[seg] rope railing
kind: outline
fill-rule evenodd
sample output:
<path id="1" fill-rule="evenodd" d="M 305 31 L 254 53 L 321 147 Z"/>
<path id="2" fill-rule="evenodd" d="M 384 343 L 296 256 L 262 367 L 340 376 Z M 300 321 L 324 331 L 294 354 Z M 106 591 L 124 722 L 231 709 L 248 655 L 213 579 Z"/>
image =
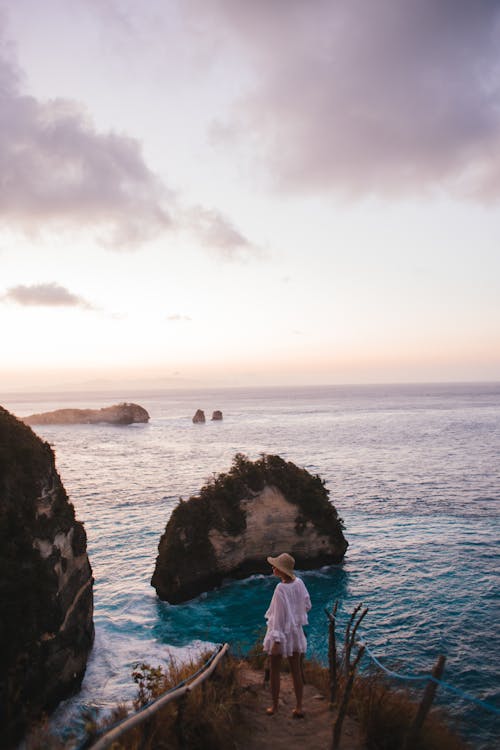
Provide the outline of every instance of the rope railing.
<path id="1" fill-rule="evenodd" d="M 363 641 L 358 640 L 356 645 L 361 645 L 365 647 L 365 652 L 380 669 L 390 676 L 394 678 L 406 681 L 431 681 L 437 684 L 443 688 L 452 692 L 463 699 L 473 703 L 495 714 L 500 715 L 500 709 L 487 701 L 482 700 L 448 683 L 436 678 L 430 673 L 422 675 L 404 675 L 393 671 L 386 668 Z"/>
<path id="2" fill-rule="evenodd" d="M 414 718 L 406 733 L 403 744 L 404 750 L 415 750 L 422 727 L 433 702 L 438 686 L 452 692 L 463 700 L 480 707 L 494 715 L 500 715 L 500 708 L 487 701 L 478 698 L 446 682 L 441 679 L 446 659 L 442 654 L 438 657 L 431 673 L 421 674 L 403 674 L 387 668 L 377 657 L 364 641 L 356 637 L 356 632 L 369 608 L 365 608 L 360 614 L 361 604 L 355 608 L 346 626 L 342 658 L 337 658 L 336 637 L 336 626 L 338 622 L 337 607 L 339 602 L 335 602 L 331 612 L 325 609 L 329 622 L 329 663 L 330 685 L 330 706 L 337 705 L 337 715 L 335 720 L 332 747 L 335 750 L 339 747 L 342 727 L 353 685 L 356 668 L 365 653 L 379 669 L 392 678 L 406 682 L 424 683 L 424 690 Z M 340 669 L 344 675 L 344 681 L 341 687 L 342 695 L 337 698 L 337 673 Z M 351 653 L 354 646 L 358 647 L 355 659 L 351 662 Z"/>
<path id="3" fill-rule="evenodd" d="M 229 649 L 229 644 L 220 644 L 206 662 L 195 672 L 165 692 L 157 698 L 152 700 L 131 715 L 126 717 L 110 727 L 107 727 L 99 733 L 98 737 L 89 743 L 87 739 L 79 746 L 77 750 L 106 750 L 121 736 L 151 717 L 166 705 L 172 701 L 179 699 L 200 685 L 210 676 Z"/>
<path id="4" fill-rule="evenodd" d="M 396 679 L 410 682 L 413 681 L 427 681 L 433 677 L 430 673 L 422 675 L 408 674 L 402 674 L 389 669 L 382 664 L 369 648 L 364 641 L 358 640 L 356 645 L 363 645 L 367 654 L 378 667 L 388 675 Z"/>
<path id="5" fill-rule="evenodd" d="M 422 675 L 412 674 L 402 674 L 389 669 L 383 665 L 363 639 L 356 639 L 355 645 L 364 647 L 364 653 L 368 655 L 375 664 L 378 667 L 389 676 L 396 679 L 409 682 L 413 681 L 416 682 L 431 681 L 452 692 L 463 699 L 473 703 L 495 714 L 500 715 L 500 708 L 488 702 L 478 698 L 446 682 L 434 677 L 430 672 Z M 324 609 L 330 621 L 336 621 L 338 617 L 335 612 Z"/>

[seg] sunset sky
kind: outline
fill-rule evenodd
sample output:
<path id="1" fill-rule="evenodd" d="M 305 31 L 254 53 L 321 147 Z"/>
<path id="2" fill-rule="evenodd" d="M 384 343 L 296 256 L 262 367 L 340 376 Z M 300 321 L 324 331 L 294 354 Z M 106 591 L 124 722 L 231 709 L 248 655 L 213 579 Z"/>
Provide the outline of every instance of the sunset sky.
<path id="1" fill-rule="evenodd" d="M 500 2 L 491 0 L 102 0 L 0 0 L 0 390 L 113 385 L 187 386 L 500 380 Z"/>

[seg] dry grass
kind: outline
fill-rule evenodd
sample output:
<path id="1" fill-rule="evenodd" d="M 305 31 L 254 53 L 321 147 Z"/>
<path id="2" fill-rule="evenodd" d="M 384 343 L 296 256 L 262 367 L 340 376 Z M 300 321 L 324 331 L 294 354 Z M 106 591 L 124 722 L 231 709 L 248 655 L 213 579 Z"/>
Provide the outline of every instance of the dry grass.
<path id="1" fill-rule="evenodd" d="M 353 687 L 350 709 L 362 726 L 366 734 L 368 748 L 379 750 L 399 750 L 404 746 L 404 742 L 417 711 L 422 692 L 415 695 L 406 690 L 398 689 L 384 679 L 381 675 L 375 673 L 368 676 L 362 675 L 357 677 Z M 415 747 L 419 750 L 466 750 L 467 744 L 452 730 L 450 717 L 446 716 L 445 712 L 433 709 L 427 716 Z"/>
<path id="2" fill-rule="evenodd" d="M 240 737 L 242 732 L 239 720 L 239 689 L 237 683 L 238 662 L 227 654 L 210 678 L 178 701 L 173 701 L 160 710 L 151 718 L 128 732 L 113 744 L 113 750 L 177 750 L 188 747 L 192 750 L 231 750 L 236 747 L 235 738 Z M 152 667 L 143 663 L 133 675 L 138 687 L 134 708 L 137 710 L 189 677 L 206 662 L 209 654 L 204 654 L 195 662 L 177 664 L 172 661 L 166 669 Z M 31 729 L 25 750 L 64 750 L 69 746 L 50 733 L 45 721 Z M 107 728 L 124 719 L 130 713 L 125 705 L 118 705 L 111 714 L 98 723 L 90 715 L 86 720 L 87 741 L 89 745 Z"/>
<path id="3" fill-rule="evenodd" d="M 181 699 L 168 704 L 151 718 L 130 731 L 113 745 L 114 750 L 174 750 L 183 747 L 188 747 L 193 750 L 217 750 L 235 747 L 235 736 L 239 727 L 239 698 L 236 680 L 237 662 L 227 655 L 222 661 L 208 680 Z M 203 655 L 199 661 L 180 665 L 172 662 L 166 670 L 143 665 L 133 674 L 139 688 L 135 708 L 139 708 L 190 676 L 206 661 L 208 655 Z M 106 724 L 111 724 L 123 717 L 123 708 L 119 708 L 117 712 L 107 720 Z M 104 724 L 97 728 L 102 731 Z"/>
<path id="4" fill-rule="evenodd" d="M 304 673 L 305 682 L 312 685 L 317 689 L 319 693 L 327 698 L 329 697 L 329 674 L 327 669 L 315 659 L 308 660 L 304 660 L 303 669 Z"/>
<path id="5" fill-rule="evenodd" d="M 397 688 L 386 681 L 382 675 L 375 673 L 368 675 L 357 675 L 354 682 L 347 713 L 357 720 L 364 733 L 368 750 L 401 750 L 418 709 L 421 693 L 417 695 Z M 450 718 L 442 711 L 433 708 L 427 717 L 414 750 L 466 750 L 467 744 L 452 730 Z M 325 697 L 329 698 L 329 673 L 327 668 L 317 662 L 305 661 L 305 679 L 317 688 Z M 333 708 L 338 708 L 343 695 L 346 681 L 344 676 L 341 672 L 338 676 L 336 692 L 336 704 Z"/>

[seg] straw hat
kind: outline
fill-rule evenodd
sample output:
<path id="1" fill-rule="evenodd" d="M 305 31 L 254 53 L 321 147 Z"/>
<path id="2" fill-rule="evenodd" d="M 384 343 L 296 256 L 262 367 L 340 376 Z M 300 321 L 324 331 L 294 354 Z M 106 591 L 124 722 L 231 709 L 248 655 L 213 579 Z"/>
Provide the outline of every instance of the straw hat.
<path id="1" fill-rule="evenodd" d="M 293 580 L 295 577 L 293 570 L 294 568 L 295 560 L 292 556 L 287 553 L 283 553 L 275 558 L 271 557 L 267 557 L 267 560 L 271 566 L 272 566 L 288 576 Z"/>

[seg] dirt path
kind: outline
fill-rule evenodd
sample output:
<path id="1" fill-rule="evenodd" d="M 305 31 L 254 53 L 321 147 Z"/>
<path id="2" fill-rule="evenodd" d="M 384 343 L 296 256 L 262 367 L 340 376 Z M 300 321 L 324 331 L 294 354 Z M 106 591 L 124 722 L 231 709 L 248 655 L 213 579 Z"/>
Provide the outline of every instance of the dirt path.
<path id="1" fill-rule="evenodd" d="M 241 688 L 244 695 L 242 702 L 243 721 L 248 726 L 248 735 L 238 743 L 238 750 L 327 750 L 331 748 L 333 716 L 326 701 L 312 685 L 306 685 L 304 689 L 304 719 L 292 719 L 292 710 L 295 704 L 291 676 L 282 673 L 281 682 L 280 705 L 278 713 L 270 717 L 265 712 L 270 703 L 269 687 L 263 683 L 263 673 L 243 667 L 240 672 Z M 347 716 L 343 725 L 340 750 L 364 750 L 364 745 L 358 726 Z"/>

